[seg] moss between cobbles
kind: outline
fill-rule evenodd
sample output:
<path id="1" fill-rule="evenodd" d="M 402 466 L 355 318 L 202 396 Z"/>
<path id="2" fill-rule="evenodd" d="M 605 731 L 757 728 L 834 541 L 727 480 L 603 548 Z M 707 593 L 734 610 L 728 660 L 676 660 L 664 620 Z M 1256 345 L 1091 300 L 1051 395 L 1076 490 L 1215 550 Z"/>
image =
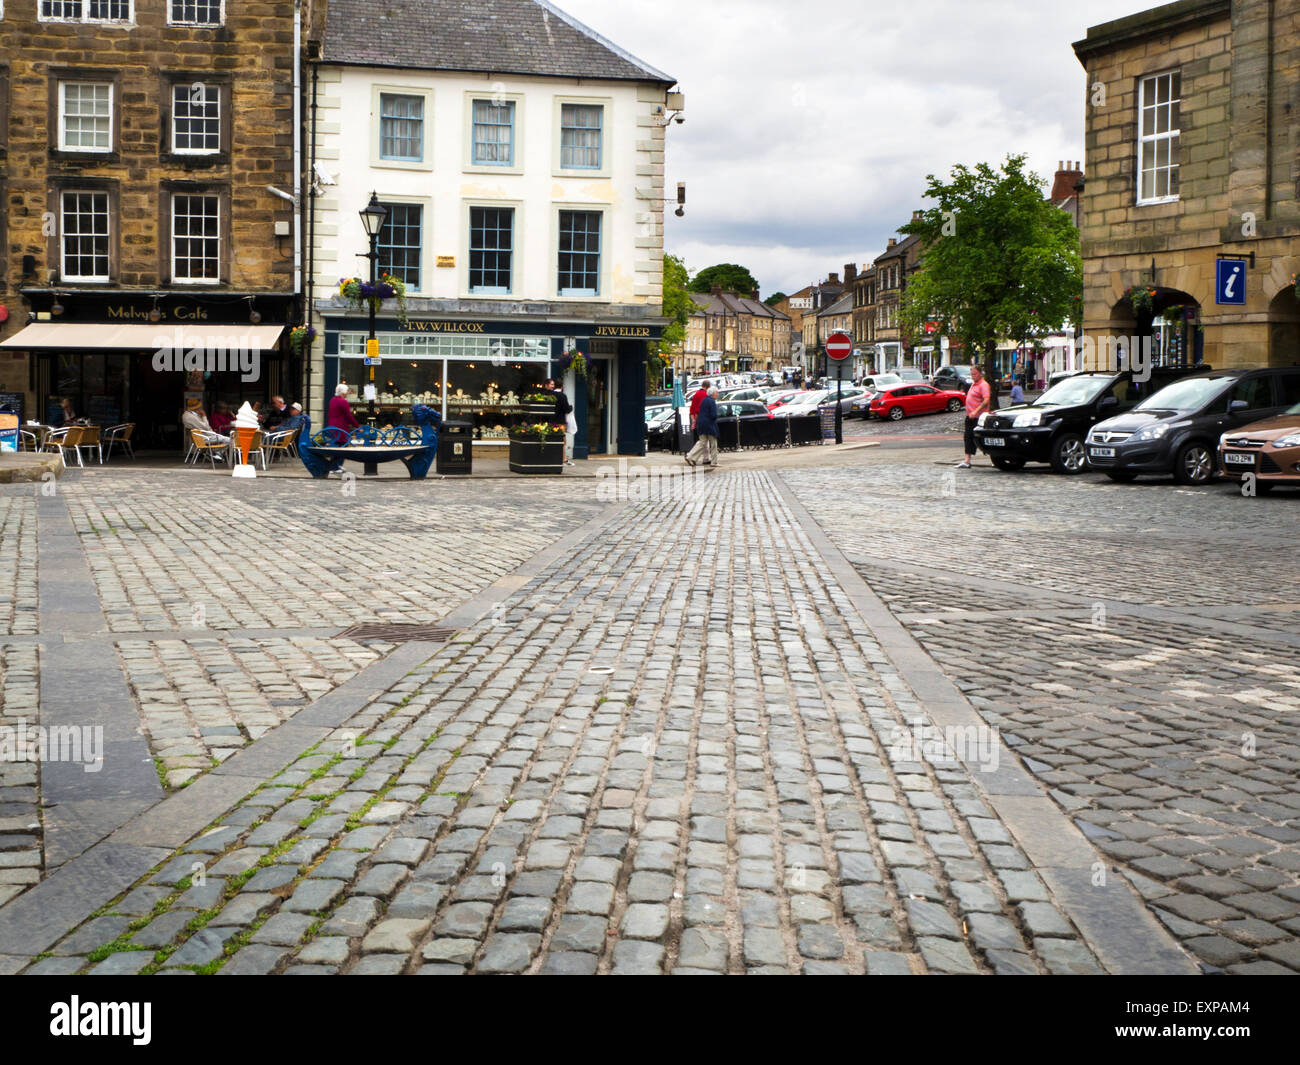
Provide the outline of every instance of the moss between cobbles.
<path id="1" fill-rule="evenodd" d="M 205 927 L 258 871 L 267 867 L 297 843 L 298 839 L 286 839 L 275 845 L 250 868 L 227 878 L 221 899 L 212 907 L 195 915 L 186 925 L 184 938 L 155 951 L 154 960 L 140 971 L 140 975 L 153 975 L 195 933 Z M 168 910 L 192 884 L 192 876 L 186 876 L 176 883 L 172 891 L 157 902 L 150 913 L 132 921 L 122 935 L 88 955 L 81 972 L 115 954 L 128 951 L 143 952 L 151 948 L 130 944 L 129 938 Z M 272 915 L 268 913 L 259 917 L 224 943 L 222 957 L 204 965 L 181 967 L 202 975 L 215 974 L 231 956 L 241 949 Z M 360 826 L 360 819 L 394 787 L 396 780 L 417 756 L 419 751 L 406 759 L 385 788 L 373 795 L 345 821 L 344 834 Z M 145 883 L 173 859 L 174 854 L 160 862 L 116 899 L 94 913 L 91 917 L 114 912 L 113 907 L 139 885 Z M 447 763 L 425 792 L 425 796 L 446 795 L 462 800 L 464 793 L 440 793 L 435 790 L 461 753 L 463 748 L 454 751 Z M 347 789 L 341 788 L 327 795 L 303 796 L 321 804 L 321 809 L 300 821 L 303 829 L 327 812 L 326 801 L 334 799 Z M 305 942 L 315 935 L 330 913 L 341 904 L 340 900 L 326 912 L 320 912 L 299 943 Z M 308 779 L 318 779 L 344 758 L 337 752 L 326 765 L 311 773 Z M 387 749 L 399 742 L 400 736 L 386 741 L 360 740 L 354 746 L 379 744 Z M 300 787 L 271 781 L 255 790 L 249 797 L 253 797 L 270 787 Z M 275 811 L 270 810 L 246 827 L 251 830 L 269 819 Z M 420 751 L 427 749 L 443 732 L 439 727 L 421 746 Z M 303 867 L 308 872 L 324 861 L 330 848 L 326 848 L 315 862 Z M 320 744 L 315 744 L 298 757 L 297 762 L 316 754 Z M 305 872 L 294 879 L 289 886 L 295 889 L 305 877 Z M 155 757 L 155 765 L 162 774 L 161 760 Z M 35 960 L 53 956 L 50 951 Z M 214 822 L 209 828 L 220 827 L 221 822 Z M 378 725 L 388 721 L 389 713 Z"/>

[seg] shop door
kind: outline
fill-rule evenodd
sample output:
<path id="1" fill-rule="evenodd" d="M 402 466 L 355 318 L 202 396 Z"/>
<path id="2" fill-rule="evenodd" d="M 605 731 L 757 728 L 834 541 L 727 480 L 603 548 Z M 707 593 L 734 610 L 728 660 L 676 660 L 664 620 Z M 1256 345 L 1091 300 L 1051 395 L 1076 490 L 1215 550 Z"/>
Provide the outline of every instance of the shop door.
<path id="1" fill-rule="evenodd" d="M 130 377 L 130 421 L 137 423 L 134 438 L 136 449 L 175 449 L 181 446 L 180 417 L 183 407 L 187 374 L 179 372 L 160 372 L 153 367 L 151 354 L 141 353 L 134 356 Z"/>
<path id="2" fill-rule="evenodd" d="M 592 358 L 588 360 L 587 393 L 587 441 L 589 454 L 606 454 L 608 450 L 609 389 L 609 361 L 604 359 Z"/>

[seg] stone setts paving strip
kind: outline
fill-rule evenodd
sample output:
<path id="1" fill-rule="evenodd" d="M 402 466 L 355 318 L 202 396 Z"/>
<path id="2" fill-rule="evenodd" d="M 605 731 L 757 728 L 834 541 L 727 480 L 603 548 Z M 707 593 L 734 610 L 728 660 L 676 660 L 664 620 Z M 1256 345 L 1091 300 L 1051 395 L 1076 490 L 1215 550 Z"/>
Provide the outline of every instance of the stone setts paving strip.
<path id="1" fill-rule="evenodd" d="M 838 581 L 828 576 L 808 525 L 767 473 L 691 477 L 674 497 L 629 503 L 558 551 L 551 562 L 366 704 L 190 840 L 62 935 L 5 963 L 31 973 L 787 973 L 1098 973 L 1109 967 L 1028 859 L 1025 847 L 995 812 L 978 772 L 956 758 L 921 756 L 906 739 L 925 709 Z M 1159 926 L 1150 921 L 1131 947 L 1156 959 L 1181 958 Z M 1122 879 L 1106 892 L 1108 906 L 1143 911 Z M 1063 835 L 1069 823 L 1054 811 L 1039 833 Z M 862 469 L 859 494 L 877 471 Z"/>
<path id="2" fill-rule="evenodd" d="M 1089 476 L 1069 479 L 1047 475 L 877 466 L 868 470 L 814 470 L 787 478 L 792 488 L 911 633 L 924 645 L 1076 824 L 1147 899 L 1153 913 L 1209 971 L 1268 974 L 1300 971 L 1300 642 L 1300 568 L 1278 562 L 1280 548 L 1294 539 L 1296 500 L 1286 494 L 1243 500 L 1229 484 L 1185 491 L 1157 482 L 1121 486 Z"/>

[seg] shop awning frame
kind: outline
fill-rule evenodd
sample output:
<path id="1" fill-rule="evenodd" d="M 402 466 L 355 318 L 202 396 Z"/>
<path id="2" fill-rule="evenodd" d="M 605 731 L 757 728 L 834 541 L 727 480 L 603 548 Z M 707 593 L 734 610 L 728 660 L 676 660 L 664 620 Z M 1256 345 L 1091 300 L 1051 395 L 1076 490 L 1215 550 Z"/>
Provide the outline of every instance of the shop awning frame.
<path id="1" fill-rule="evenodd" d="M 29 351 L 46 351 L 53 350 L 90 352 L 180 350 L 213 349 L 274 350 L 287 325 L 220 324 L 190 323 L 185 325 L 132 323 L 33 322 L 0 344 L 0 348 Z"/>

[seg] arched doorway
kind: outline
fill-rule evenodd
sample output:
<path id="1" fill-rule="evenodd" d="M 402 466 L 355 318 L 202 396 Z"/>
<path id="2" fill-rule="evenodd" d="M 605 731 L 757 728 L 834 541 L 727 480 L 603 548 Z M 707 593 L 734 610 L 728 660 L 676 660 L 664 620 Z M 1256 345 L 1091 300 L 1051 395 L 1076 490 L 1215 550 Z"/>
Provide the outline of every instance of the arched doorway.
<path id="1" fill-rule="evenodd" d="M 1150 366 L 1193 366 L 1203 362 L 1204 340 L 1200 320 L 1200 304 L 1193 296 L 1181 290 L 1149 285 L 1134 285 L 1111 308 L 1109 325 L 1116 344 L 1127 354 L 1137 343 L 1149 349 Z"/>
<path id="2" fill-rule="evenodd" d="M 1268 313 L 1268 363 L 1270 367 L 1300 365 L 1300 293 L 1294 285 L 1285 285 L 1270 301 Z"/>

